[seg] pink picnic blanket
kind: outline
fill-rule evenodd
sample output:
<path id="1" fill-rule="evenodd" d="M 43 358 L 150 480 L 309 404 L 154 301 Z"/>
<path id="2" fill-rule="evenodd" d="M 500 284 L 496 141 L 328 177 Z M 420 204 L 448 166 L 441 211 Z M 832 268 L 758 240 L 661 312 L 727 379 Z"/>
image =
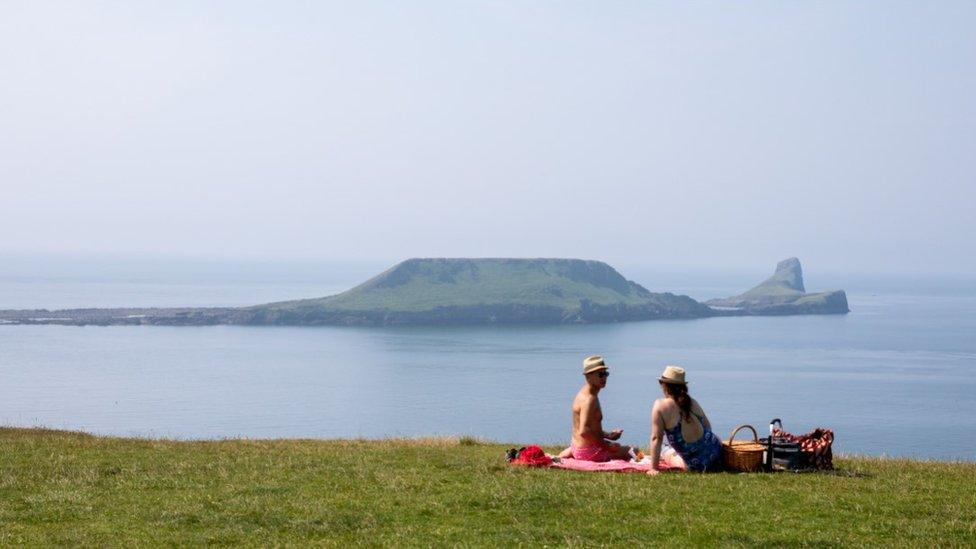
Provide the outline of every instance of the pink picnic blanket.
<path id="1" fill-rule="evenodd" d="M 553 463 L 550 467 L 555 468 L 588 472 L 635 472 L 648 473 L 654 470 L 649 462 L 636 462 L 624 460 L 612 460 L 605 462 L 595 462 L 565 458 Z M 659 465 L 658 471 L 662 471 L 670 469 L 668 465 L 662 461 Z"/>

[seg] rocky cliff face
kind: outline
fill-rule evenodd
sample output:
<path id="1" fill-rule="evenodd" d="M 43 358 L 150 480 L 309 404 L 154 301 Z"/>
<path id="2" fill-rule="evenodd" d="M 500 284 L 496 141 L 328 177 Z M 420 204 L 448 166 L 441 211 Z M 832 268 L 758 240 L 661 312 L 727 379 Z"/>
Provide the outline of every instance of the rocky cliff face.
<path id="1" fill-rule="evenodd" d="M 778 262 L 773 276 L 763 282 L 760 286 L 777 285 L 803 293 L 806 291 L 804 286 L 800 261 L 795 256 Z"/>
<path id="2" fill-rule="evenodd" d="M 838 290 L 816 293 L 806 293 L 800 263 L 797 258 L 793 257 L 779 262 L 773 275 L 755 287 L 741 294 L 727 298 L 709 300 L 706 304 L 727 314 L 738 311 L 745 314 L 764 315 L 814 314 L 843 314 L 849 312 L 846 294 L 843 290 Z"/>

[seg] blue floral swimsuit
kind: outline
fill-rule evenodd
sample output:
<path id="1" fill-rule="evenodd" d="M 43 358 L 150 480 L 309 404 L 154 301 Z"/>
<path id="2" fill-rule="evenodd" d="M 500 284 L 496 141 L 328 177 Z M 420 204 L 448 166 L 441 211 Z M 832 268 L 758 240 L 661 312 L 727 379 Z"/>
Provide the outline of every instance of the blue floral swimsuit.
<path id="1" fill-rule="evenodd" d="M 702 425 L 703 433 L 699 439 L 691 443 L 685 442 L 681 430 L 681 420 L 673 429 L 666 429 L 665 433 L 668 443 L 683 459 L 690 470 L 702 472 L 718 468 L 721 454 L 721 442 L 714 434 L 709 427 L 706 427 L 702 417 L 692 412 Z"/>

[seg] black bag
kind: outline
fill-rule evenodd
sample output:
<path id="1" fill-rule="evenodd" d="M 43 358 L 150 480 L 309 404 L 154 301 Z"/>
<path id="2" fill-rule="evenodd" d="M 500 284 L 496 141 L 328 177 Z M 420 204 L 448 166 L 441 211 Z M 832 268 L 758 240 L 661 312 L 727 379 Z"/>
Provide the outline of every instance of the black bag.
<path id="1" fill-rule="evenodd" d="M 765 443 L 770 454 L 767 459 L 768 468 L 775 469 L 777 465 L 789 470 L 805 469 L 826 470 L 833 470 L 832 457 L 832 443 L 835 435 L 831 429 L 819 428 L 802 435 L 795 435 L 783 430 L 781 421 L 777 418 L 770 422 L 770 437 L 762 439 Z M 793 454 L 792 445 L 798 446 L 798 458 L 794 467 L 791 459 Z"/>
<path id="2" fill-rule="evenodd" d="M 777 418 L 770 421 L 770 436 L 762 438 L 759 442 L 767 447 L 763 460 L 766 470 L 788 470 L 793 471 L 808 468 L 804 462 L 801 444 L 782 436 L 778 436 L 782 431 L 781 419 Z M 774 425 L 779 425 L 778 430 Z"/>

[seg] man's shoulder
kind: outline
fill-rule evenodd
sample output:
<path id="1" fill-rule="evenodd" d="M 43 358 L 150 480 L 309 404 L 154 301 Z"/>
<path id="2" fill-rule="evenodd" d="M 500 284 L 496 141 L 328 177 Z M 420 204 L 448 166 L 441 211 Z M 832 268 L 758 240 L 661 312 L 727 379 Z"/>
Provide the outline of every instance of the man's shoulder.
<path id="1" fill-rule="evenodd" d="M 596 399 L 596 395 L 595 395 L 583 388 L 577 394 L 575 398 L 578 401 L 588 401 Z"/>
<path id="2" fill-rule="evenodd" d="M 596 395 L 592 394 L 584 388 L 579 391 L 574 399 L 574 404 L 580 405 L 593 402 L 597 399 Z"/>

